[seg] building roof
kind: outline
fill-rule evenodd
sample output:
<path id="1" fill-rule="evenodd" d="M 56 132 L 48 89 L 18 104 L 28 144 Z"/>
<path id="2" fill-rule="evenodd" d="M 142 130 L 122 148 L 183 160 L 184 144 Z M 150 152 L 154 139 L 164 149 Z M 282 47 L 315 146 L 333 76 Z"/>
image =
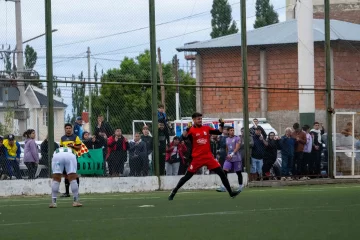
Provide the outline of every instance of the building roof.
<path id="1" fill-rule="evenodd" d="M 248 46 L 253 46 L 274 45 L 298 43 L 297 19 L 287 21 L 275 24 L 252 30 L 247 32 L 247 42 Z M 196 51 L 202 49 L 222 48 L 237 47 L 241 47 L 241 34 L 239 33 L 229 35 L 209 40 L 186 45 L 176 49 L 179 51 Z M 360 25 L 337 20 L 330 20 L 330 25 L 331 29 L 330 38 L 333 41 L 337 40 L 356 41 L 360 41 Z M 314 42 L 323 42 L 325 38 L 324 21 L 323 19 L 313 19 Z"/>
<path id="2" fill-rule="evenodd" d="M 44 90 L 40 88 L 31 85 L 30 84 L 28 88 L 31 88 L 33 91 L 41 107 L 42 106 L 46 106 L 48 105 L 48 101 L 47 92 Z M 67 106 L 67 105 L 63 103 L 63 99 L 59 97 L 54 95 L 54 108 L 66 108 Z"/>

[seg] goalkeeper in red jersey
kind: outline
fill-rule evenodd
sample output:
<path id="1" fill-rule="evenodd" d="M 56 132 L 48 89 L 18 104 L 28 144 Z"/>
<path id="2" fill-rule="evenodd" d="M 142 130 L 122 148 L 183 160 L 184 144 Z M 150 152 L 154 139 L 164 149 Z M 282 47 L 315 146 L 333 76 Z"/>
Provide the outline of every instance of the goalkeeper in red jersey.
<path id="1" fill-rule="evenodd" d="M 208 169 L 214 172 L 219 175 L 224 186 L 232 198 L 238 195 L 241 191 L 232 191 L 230 184 L 226 176 L 219 163 L 214 158 L 211 151 L 210 142 L 210 135 L 221 135 L 224 124 L 223 120 L 219 120 L 219 130 L 206 126 L 202 125 L 202 113 L 193 113 L 192 118 L 195 126 L 189 126 L 183 135 L 183 137 L 192 139 L 192 161 L 186 172 L 185 176 L 180 179 L 176 187 L 172 191 L 168 198 L 169 200 L 173 200 L 174 197 L 179 189 L 203 166 L 207 166 Z"/>

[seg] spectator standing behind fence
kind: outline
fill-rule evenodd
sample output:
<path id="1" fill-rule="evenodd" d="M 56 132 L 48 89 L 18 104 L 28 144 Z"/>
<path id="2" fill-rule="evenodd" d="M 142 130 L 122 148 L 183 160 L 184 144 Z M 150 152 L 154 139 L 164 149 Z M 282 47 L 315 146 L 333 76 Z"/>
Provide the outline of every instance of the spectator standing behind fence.
<path id="1" fill-rule="evenodd" d="M 180 138 L 176 136 L 176 137 L 173 138 L 173 140 L 168 148 L 167 147 L 166 154 L 166 160 L 165 164 L 166 174 L 167 176 L 171 176 L 178 175 L 178 174 L 180 163 L 185 161 L 184 156 L 184 155 L 187 150 L 185 144 L 180 142 Z"/>
<path id="2" fill-rule="evenodd" d="M 310 165 L 312 161 L 311 156 L 313 141 L 312 137 L 309 132 L 310 132 L 310 126 L 306 125 L 304 125 L 302 129 L 303 131 L 306 135 L 306 144 L 305 144 L 303 152 L 304 152 L 303 159 L 301 166 L 301 175 L 305 175 L 304 176 L 302 179 L 302 180 L 306 180 L 311 179 L 308 177 L 309 173 Z"/>
<path id="3" fill-rule="evenodd" d="M 99 149 L 103 147 L 103 143 L 99 142 L 101 141 L 95 136 L 96 135 L 90 136 L 88 132 L 85 131 L 82 136 L 83 142 L 88 149 Z"/>
<path id="4" fill-rule="evenodd" d="M 239 149 L 241 157 L 241 158 L 243 162 L 243 166 L 244 165 L 246 161 L 245 160 L 245 142 L 244 129 L 242 126 L 241 131 L 241 136 L 240 141 L 241 139 L 240 146 L 240 151 Z M 249 136 L 249 140 L 248 138 L 250 150 L 249 154 L 251 157 L 252 151 L 252 149 L 254 144 L 253 137 L 251 136 Z"/>
<path id="5" fill-rule="evenodd" d="M 26 138 L 25 142 L 24 153 L 24 162 L 28 170 L 28 178 L 30 179 L 34 179 L 37 168 L 37 167 L 39 163 L 38 147 L 34 139 L 36 134 L 34 129 L 28 129 L 22 136 Z"/>
<path id="6" fill-rule="evenodd" d="M 226 159 L 227 154 L 226 149 L 226 140 L 228 137 L 228 127 L 224 127 L 222 134 L 219 137 L 218 145 L 219 155 L 219 162 L 221 166 L 222 168 Z"/>
<path id="7" fill-rule="evenodd" d="M 143 164 L 144 166 L 145 162 L 147 164 L 145 160 L 148 159 L 147 154 L 146 143 L 141 140 L 140 133 L 135 133 L 134 140 L 129 143 L 129 160 L 130 172 L 130 176 L 141 176 L 144 168 Z"/>
<path id="8" fill-rule="evenodd" d="M 313 142 L 317 143 L 315 145 L 320 147 L 314 147 L 313 145 L 312 149 L 311 160 L 314 161 L 312 164 L 313 167 L 316 161 L 317 162 L 321 162 L 322 143 L 322 135 L 324 135 L 325 131 L 324 127 L 323 127 L 322 123 L 316 122 L 314 122 L 313 129 L 310 130 L 310 132 L 315 132 L 317 135 L 316 140 L 315 138 Z M 315 174 L 315 172 L 313 168 L 312 169 L 311 174 Z M 314 145 L 314 143 L 312 144 Z M 310 166 L 309 167 L 310 169 Z"/>
<path id="9" fill-rule="evenodd" d="M 168 122 L 167 116 L 165 112 L 164 106 L 163 104 L 159 104 L 158 107 L 158 122 L 163 122 L 165 126 L 166 130 L 167 128 L 167 120 Z"/>
<path id="10" fill-rule="evenodd" d="M 40 178 L 45 178 L 49 177 L 49 173 L 48 171 L 50 164 L 50 160 L 48 156 L 48 136 L 46 136 L 46 137 L 42 143 L 41 142 L 40 148 L 41 154 L 41 158 L 39 162 L 42 165 L 46 166 L 47 168 L 41 171 L 39 175 Z M 59 146 L 54 140 L 54 151 L 59 148 Z"/>
<path id="11" fill-rule="evenodd" d="M 250 135 L 253 136 L 255 135 L 255 131 L 256 129 L 260 129 L 261 130 L 261 134 L 265 140 L 267 137 L 267 135 L 265 131 L 259 124 L 259 122 L 257 118 L 254 118 L 252 121 L 253 125 L 250 129 L 249 132 L 250 130 Z"/>
<path id="12" fill-rule="evenodd" d="M 149 127 L 146 125 L 144 125 L 142 131 L 143 135 L 142 133 L 141 139 L 146 145 L 147 154 L 147 158 L 144 159 L 143 168 L 142 172 L 143 176 L 148 176 L 149 174 L 149 163 L 152 162 L 153 143 L 153 138 L 150 136 L 149 131 Z"/>
<path id="13" fill-rule="evenodd" d="M 319 158 L 318 156 L 318 152 L 320 151 L 321 145 L 317 140 L 316 142 L 317 136 L 318 138 L 317 132 L 313 131 L 311 131 L 310 134 L 311 135 L 313 140 L 312 147 L 311 158 L 309 168 L 311 175 L 320 175 L 321 158 L 321 154 Z"/>
<path id="14" fill-rule="evenodd" d="M 210 144 L 211 150 L 213 157 L 219 161 L 219 157 L 220 157 L 218 153 L 218 136 L 216 135 L 211 135 L 210 140 Z"/>
<path id="15" fill-rule="evenodd" d="M 251 180 L 255 180 L 258 178 L 262 179 L 262 174 L 263 160 L 265 153 L 265 147 L 268 146 L 268 143 L 264 138 L 259 127 L 255 129 L 255 134 L 253 137 L 254 144 L 251 157 L 251 172 L 250 170 L 251 176 Z"/>
<path id="16" fill-rule="evenodd" d="M 21 150 L 20 145 L 15 139 L 15 137 L 13 134 L 9 134 L 7 139 L 4 139 L 3 142 L 4 146 L 7 148 L 8 156 L 8 162 L 10 167 L 9 170 L 10 170 L 9 174 L 10 179 L 11 179 L 13 174 L 15 174 L 15 177 L 18 179 L 22 179 L 22 178 L 19 165 L 20 159 Z M 12 167 L 13 171 L 12 173 L 11 169 Z"/>
<path id="17" fill-rule="evenodd" d="M 10 174 L 9 167 L 10 167 L 8 161 L 8 156 L 7 149 L 3 144 L 3 138 L 4 137 L 0 136 L 0 172 L 0 176 L 1 180 L 7 179 Z"/>
<path id="18" fill-rule="evenodd" d="M 304 147 L 306 143 L 306 135 L 302 130 L 300 127 L 299 123 L 294 123 L 293 127 L 294 131 L 292 134 L 292 138 L 296 139 L 295 140 L 295 149 L 293 165 L 293 175 L 298 176 L 295 178 L 299 178 L 297 177 L 302 174 L 301 169 L 301 167 L 303 163 L 303 153 Z"/>
<path id="19" fill-rule="evenodd" d="M 159 171 L 160 175 L 164 175 L 165 173 L 165 164 L 166 146 L 168 146 L 170 143 L 169 134 L 166 128 L 165 127 L 164 122 L 159 121 L 159 127 L 158 131 L 159 141 Z"/>
<path id="20" fill-rule="evenodd" d="M 111 125 L 107 122 L 104 121 L 104 119 L 103 115 L 99 115 L 97 119 L 97 126 L 96 124 L 94 134 L 97 135 L 100 133 L 98 132 L 104 132 L 108 138 L 113 135 L 114 131 L 112 129 Z"/>
<path id="21" fill-rule="evenodd" d="M 291 137 L 292 133 L 292 129 L 289 127 L 285 129 L 285 135 L 280 138 L 279 144 L 281 151 L 281 156 L 282 160 L 281 167 L 281 174 L 282 176 L 281 180 L 292 180 L 291 176 L 290 178 L 290 174 L 292 171 L 292 163 L 294 155 L 295 145 L 295 141 L 296 140 Z"/>
<path id="22" fill-rule="evenodd" d="M 185 145 L 187 149 L 187 150 L 184 155 L 184 161 L 181 161 L 180 164 L 179 168 L 178 175 L 183 175 L 187 172 L 186 171 L 192 160 L 192 139 L 190 135 L 188 138 L 184 138 L 184 135 L 186 131 L 184 131 L 180 137 L 179 139 L 181 143 Z M 215 137 L 217 137 L 216 134 Z M 217 152 L 217 149 L 216 150 Z"/>
<path id="23" fill-rule="evenodd" d="M 79 140 L 83 140 L 83 132 L 84 134 L 82 119 L 80 116 L 78 116 L 75 121 L 73 129 L 74 129 L 74 134 L 78 136 L 81 139 Z"/>
<path id="24" fill-rule="evenodd" d="M 109 174 L 113 177 L 119 176 L 123 174 L 124 169 L 124 165 L 127 160 L 127 152 L 129 148 L 129 144 L 127 140 L 122 134 L 121 128 L 117 128 L 119 129 L 116 129 L 114 135 L 109 137 L 108 140 L 108 148 L 107 159 L 109 167 Z"/>
<path id="25" fill-rule="evenodd" d="M 268 144 L 265 149 L 264 162 L 263 169 L 262 167 L 263 172 L 266 177 L 270 177 L 270 170 L 276 161 L 277 157 L 278 143 L 278 138 L 276 137 L 274 132 L 270 132 L 267 139 Z"/>

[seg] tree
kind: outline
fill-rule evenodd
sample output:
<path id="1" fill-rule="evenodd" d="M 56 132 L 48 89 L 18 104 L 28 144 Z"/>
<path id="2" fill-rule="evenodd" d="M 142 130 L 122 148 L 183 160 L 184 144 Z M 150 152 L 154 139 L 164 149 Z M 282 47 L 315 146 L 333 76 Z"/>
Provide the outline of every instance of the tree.
<path id="1" fill-rule="evenodd" d="M 37 61 L 37 53 L 31 46 L 27 45 L 26 44 L 24 55 L 25 53 L 25 67 L 26 73 L 24 74 L 24 78 L 27 79 L 40 79 L 39 74 L 34 69 L 35 66 Z M 32 82 L 31 84 L 40 88 L 43 88 L 43 84 L 40 82 Z"/>
<path id="2" fill-rule="evenodd" d="M 270 5 L 270 0 L 257 0 L 256 3 L 256 19 L 254 24 L 254 28 L 258 28 L 274 24 L 279 22 L 278 15 L 278 14 L 274 9 L 273 5 L 271 3 Z"/>
<path id="3" fill-rule="evenodd" d="M 25 51 L 25 68 L 29 70 L 32 70 L 34 67 L 37 61 L 37 53 L 31 46 L 27 45 L 26 44 Z"/>
<path id="4" fill-rule="evenodd" d="M 125 57 L 121 63 L 119 68 L 108 70 L 101 78 L 101 83 L 98 96 L 93 96 L 92 107 L 92 126 L 96 125 L 96 118 L 99 114 L 106 115 L 107 108 L 109 111 L 109 119 L 110 125 L 114 128 L 121 128 L 124 134 L 132 133 L 132 122 L 134 119 L 141 120 L 152 120 L 151 101 L 152 94 L 151 89 L 147 84 L 151 82 L 150 61 L 150 53 L 147 49 L 145 52 L 134 58 Z M 181 88 L 180 91 L 182 109 L 186 109 L 188 115 L 182 116 L 190 116 L 195 109 L 195 88 Z M 175 95 L 176 87 L 166 87 L 166 99 L 168 108 L 167 113 L 169 118 L 175 119 Z M 172 63 L 163 64 L 164 83 L 175 84 Z M 195 85 L 195 80 L 190 75 L 180 70 L 179 75 L 182 83 L 190 85 Z M 119 82 L 126 83 L 133 83 L 135 84 L 105 84 Z M 160 90 L 157 99 L 160 103 Z M 134 83 L 141 83 L 140 85 Z M 135 129 L 138 131 L 141 129 Z"/>
<path id="5" fill-rule="evenodd" d="M 72 112 L 73 116 L 72 120 L 76 119 L 77 116 L 81 116 L 83 111 L 85 110 L 85 86 L 84 81 L 85 83 L 85 79 L 83 75 L 83 73 L 82 71 L 78 77 L 78 79 L 79 83 L 72 83 L 72 108 L 73 106 Z M 73 74 L 72 78 L 72 81 L 75 81 L 75 76 Z"/>
<path id="6" fill-rule="evenodd" d="M 10 47 L 9 45 L 8 51 L 7 51 L 1 53 L 1 57 L 3 60 L 5 68 L 5 72 L 10 75 L 11 73 L 11 65 L 12 67 L 11 58 L 11 52 Z"/>
<path id="7" fill-rule="evenodd" d="M 67 114 L 66 121 L 66 123 L 70 123 L 71 121 L 71 119 L 70 114 Z"/>
<path id="8" fill-rule="evenodd" d="M 54 95 L 59 96 L 57 97 L 62 97 L 61 94 L 61 89 L 62 88 L 58 87 L 58 80 L 56 76 L 54 76 L 53 79 L 53 91 Z"/>
<path id="9" fill-rule="evenodd" d="M 212 16 L 211 24 L 212 26 L 211 38 L 215 38 L 232 34 L 239 32 L 236 25 L 236 21 L 233 21 L 232 18 L 231 14 L 232 10 L 227 0 L 214 0 L 213 3 L 211 12 Z"/>
<path id="10" fill-rule="evenodd" d="M 96 83 L 92 90 L 92 95 L 97 96 L 98 96 L 99 93 L 98 84 L 97 85 L 98 79 L 97 64 L 95 64 L 94 71 L 94 79 Z"/>

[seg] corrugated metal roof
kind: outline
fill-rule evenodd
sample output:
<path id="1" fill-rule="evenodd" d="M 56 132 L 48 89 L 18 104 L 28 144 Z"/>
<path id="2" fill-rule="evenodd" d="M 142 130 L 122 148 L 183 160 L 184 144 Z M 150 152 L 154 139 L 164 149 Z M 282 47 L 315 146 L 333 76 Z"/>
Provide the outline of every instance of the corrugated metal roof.
<path id="1" fill-rule="evenodd" d="M 283 44 L 298 43 L 297 24 L 297 20 L 291 20 L 248 31 L 247 44 L 250 46 L 275 45 Z M 239 33 L 234 34 L 209 40 L 186 45 L 176 49 L 179 51 L 196 51 L 201 49 L 218 48 L 237 47 L 241 46 L 241 34 Z M 331 40 L 360 41 L 360 25 L 342 21 L 334 20 L 330 20 L 331 31 L 330 36 Z M 324 19 L 313 19 L 314 42 L 321 42 L 325 40 Z"/>

